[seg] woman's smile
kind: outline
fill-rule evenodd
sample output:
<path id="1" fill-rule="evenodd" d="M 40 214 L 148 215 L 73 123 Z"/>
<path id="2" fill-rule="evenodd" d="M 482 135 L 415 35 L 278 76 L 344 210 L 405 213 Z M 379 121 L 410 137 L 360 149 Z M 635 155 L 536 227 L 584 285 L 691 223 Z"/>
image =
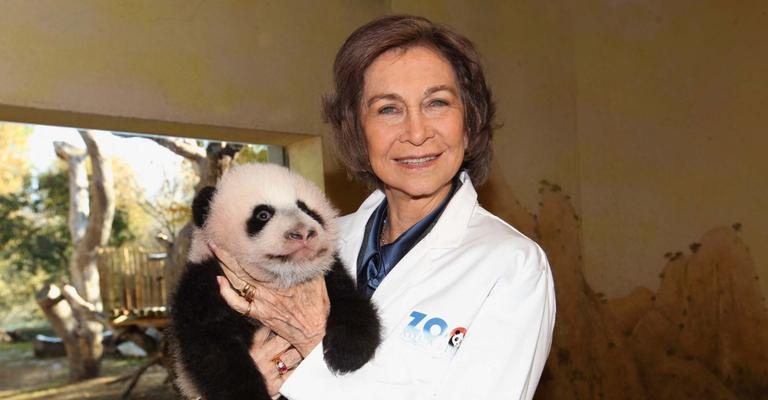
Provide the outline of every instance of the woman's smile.
<path id="1" fill-rule="evenodd" d="M 413 156 L 398 158 L 394 160 L 398 163 L 402 165 L 400 166 L 410 169 L 425 169 L 435 165 L 441 153 L 433 154 Z"/>
<path id="2" fill-rule="evenodd" d="M 452 67 L 446 59 L 432 49 L 422 46 L 417 46 L 406 49 L 393 49 L 378 56 L 365 72 L 363 97 L 361 105 L 361 120 L 367 144 L 368 155 L 374 174 L 380 179 L 389 198 L 431 198 L 435 200 L 447 193 L 452 179 L 461 167 L 467 142 L 464 126 L 464 109 Z"/>

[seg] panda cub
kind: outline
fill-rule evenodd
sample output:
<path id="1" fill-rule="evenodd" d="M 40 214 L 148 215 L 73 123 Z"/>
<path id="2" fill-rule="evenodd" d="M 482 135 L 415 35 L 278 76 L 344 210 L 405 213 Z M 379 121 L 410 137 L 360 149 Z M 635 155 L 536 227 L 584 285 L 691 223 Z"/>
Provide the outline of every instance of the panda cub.
<path id="1" fill-rule="evenodd" d="M 274 286 L 286 288 L 324 274 L 330 303 L 330 308 L 323 345 L 325 361 L 331 371 L 338 373 L 354 371 L 371 359 L 380 341 L 380 323 L 373 304 L 355 290 L 355 285 L 336 253 L 336 211 L 318 188 L 300 176 L 281 166 L 266 164 L 249 164 L 235 167 L 224 174 L 216 186 L 202 189 L 193 200 L 193 217 L 195 228 L 187 264 L 171 301 L 170 346 L 175 358 L 174 365 L 175 384 L 185 397 L 210 399 L 269 399 L 265 384 L 249 353 L 254 333 L 261 323 L 243 316 L 228 306 L 220 294 L 216 277 L 225 273 L 207 245 L 211 242 L 234 257 L 242 270 L 237 274 L 246 280 L 271 281 Z"/>

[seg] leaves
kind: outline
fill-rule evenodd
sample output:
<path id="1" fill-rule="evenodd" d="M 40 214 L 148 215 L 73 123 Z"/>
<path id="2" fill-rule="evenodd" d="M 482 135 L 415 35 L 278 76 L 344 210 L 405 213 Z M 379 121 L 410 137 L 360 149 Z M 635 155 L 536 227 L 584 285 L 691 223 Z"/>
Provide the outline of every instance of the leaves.
<path id="1" fill-rule="evenodd" d="M 0 194 L 4 195 L 21 191 L 25 184 L 25 180 L 29 174 L 29 165 L 27 147 L 27 140 L 32 131 L 29 125 L 9 123 L 0 123 Z"/>

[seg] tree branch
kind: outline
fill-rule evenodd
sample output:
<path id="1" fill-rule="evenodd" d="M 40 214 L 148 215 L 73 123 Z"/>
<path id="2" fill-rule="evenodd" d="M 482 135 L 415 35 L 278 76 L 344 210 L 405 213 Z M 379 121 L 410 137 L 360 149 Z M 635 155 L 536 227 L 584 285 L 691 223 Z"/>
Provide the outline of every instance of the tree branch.
<path id="1" fill-rule="evenodd" d="M 67 300 L 75 312 L 75 314 L 83 317 L 88 320 L 101 323 L 106 327 L 112 329 L 112 325 L 108 319 L 95 308 L 97 307 L 88 302 L 80 296 L 75 287 L 68 285 L 64 285 L 60 295 Z"/>
<path id="2" fill-rule="evenodd" d="M 157 137 L 151 137 L 150 139 L 162 146 L 167 148 L 176 154 L 181 156 L 194 163 L 198 163 L 205 159 L 206 155 L 205 149 L 200 146 L 192 139 L 173 138 Z"/>
<path id="3" fill-rule="evenodd" d="M 86 156 L 86 152 L 84 149 L 76 147 L 68 143 L 59 141 L 55 141 L 53 144 L 56 155 L 64 161 L 68 161 L 72 157 L 78 157 L 83 158 Z"/>
<path id="4" fill-rule="evenodd" d="M 114 184 L 112 170 L 110 161 L 105 158 L 102 153 L 100 147 L 94 138 L 92 131 L 86 130 L 78 130 L 87 147 L 87 152 L 91 160 L 92 171 L 91 182 L 92 202 L 86 241 L 86 247 L 91 248 L 106 244 L 109 238 L 111 230 L 112 221 L 114 217 Z"/>

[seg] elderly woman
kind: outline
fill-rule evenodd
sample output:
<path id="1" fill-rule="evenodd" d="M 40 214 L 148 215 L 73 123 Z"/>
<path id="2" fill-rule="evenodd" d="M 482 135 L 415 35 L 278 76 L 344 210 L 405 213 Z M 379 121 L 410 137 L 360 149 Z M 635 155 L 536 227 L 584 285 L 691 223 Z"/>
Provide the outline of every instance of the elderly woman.
<path id="1" fill-rule="evenodd" d="M 373 360 L 354 373 L 335 377 L 324 364 L 322 343 L 329 303 L 322 278 L 285 291 L 261 290 L 258 298 L 250 306 L 220 279 L 222 295 L 234 307 L 262 321 L 279 336 L 270 337 L 266 329 L 257 333 L 252 354 L 272 393 L 295 399 L 531 399 L 549 352 L 555 316 L 554 290 L 550 270 L 544 253 L 535 243 L 478 205 L 475 187 L 487 178 L 490 160 L 494 108 L 475 47 L 467 38 L 423 18 L 408 16 L 388 16 L 374 20 L 356 30 L 339 50 L 334 66 L 335 91 L 324 100 L 324 112 L 332 128 L 333 139 L 340 161 L 354 174 L 377 187 L 356 212 L 340 219 L 340 255 L 357 280 L 358 289 L 373 298 L 383 323 L 383 341 Z"/>

